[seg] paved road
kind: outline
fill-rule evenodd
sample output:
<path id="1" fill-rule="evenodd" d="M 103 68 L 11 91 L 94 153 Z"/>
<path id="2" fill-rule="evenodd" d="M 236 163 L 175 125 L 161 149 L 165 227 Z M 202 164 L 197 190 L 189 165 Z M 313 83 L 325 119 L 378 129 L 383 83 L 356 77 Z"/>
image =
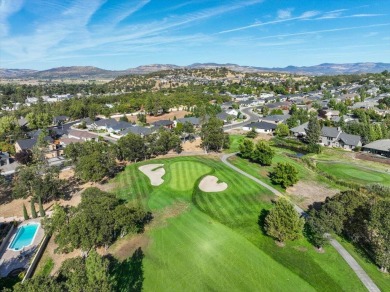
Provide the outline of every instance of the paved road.
<path id="1" fill-rule="evenodd" d="M 369 291 L 372 292 L 380 292 L 380 290 L 363 269 L 341 244 L 334 239 L 328 234 L 326 234 L 327 238 L 328 238 L 330 243 L 336 250 L 344 259 Z M 221 157 L 222 162 L 237 172 L 249 178 L 259 184 L 268 189 L 278 196 L 283 197 L 282 193 L 258 179 L 236 167 L 226 160 L 230 157 L 238 153 L 233 153 L 231 154 L 226 154 Z M 294 204 L 294 206 L 297 212 L 303 215 L 306 213 L 298 206 Z"/>
<path id="2" fill-rule="evenodd" d="M 258 120 L 260 116 L 252 111 L 252 109 L 255 107 L 250 107 L 246 108 L 240 109 L 241 112 L 248 117 L 249 117 L 248 119 L 244 121 L 239 123 L 231 124 L 223 126 L 223 128 L 225 131 L 243 127 L 245 125 L 249 124 L 249 123 L 258 121 Z"/>

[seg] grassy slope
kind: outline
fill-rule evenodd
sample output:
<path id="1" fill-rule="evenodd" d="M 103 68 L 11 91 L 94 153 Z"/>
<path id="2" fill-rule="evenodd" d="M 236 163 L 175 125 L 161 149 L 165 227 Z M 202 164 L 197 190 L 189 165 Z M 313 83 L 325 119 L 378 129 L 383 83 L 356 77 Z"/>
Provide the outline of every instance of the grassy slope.
<path id="1" fill-rule="evenodd" d="M 171 205 L 178 201 L 190 202 L 192 191 L 176 191 L 178 180 L 194 181 L 205 174 L 206 164 L 220 180 L 228 183 L 228 189 L 221 193 L 202 193 L 196 187 L 192 201 L 205 213 L 200 212 L 193 205 L 179 216 L 170 218 L 163 227 L 153 229 L 150 233 L 152 243 L 146 252 L 145 265 L 145 281 L 144 286 L 146 290 L 164 289 L 169 290 L 181 290 L 185 288 L 193 290 L 224 290 L 228 287 L 232 290 L 242 291 L 255 290 L 260 285 L 266 290 L 309 290 L 311 285 L 323 291 L 330 290 L 346 290 L 363 291 L 362 285 L 346 264 L 332 248 L 328 248 L 326 254 L 319 254 L 303 239 L 298 242 L 290 243 L 283 249 L 277 247 L 271 239 L 260 232 L 257 223 L 258 212 L 263 208 L 268 209 L 272 195 L 253 182 L 238 175 L 217 161 L 211 159 L 191 157 L 158 161 L 165 164 L 166 173 L 164 177 L 165 183 L 159 187 L 151 187 L 146 177 L 136 169 L 140 165 L 131 165 L 115 179 L 119 182 L 118 195 L 128 200 L 139 200 L 144 204 L 155 210 Z M 185 166 L 193 170 L 186 172 L 181 169 Z M 296 274 L 290 273 L 288 269 L 293 270 Z M 297 273 L 306 283 L 296 276 Z"/>

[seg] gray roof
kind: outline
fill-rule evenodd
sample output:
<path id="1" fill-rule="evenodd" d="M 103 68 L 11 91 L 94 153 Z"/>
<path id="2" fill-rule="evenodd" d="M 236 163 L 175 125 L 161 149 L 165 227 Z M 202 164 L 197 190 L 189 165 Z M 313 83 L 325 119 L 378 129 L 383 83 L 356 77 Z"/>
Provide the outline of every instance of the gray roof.
<path id="1" fill-rule="evenodd" d="M 99 127 L 103 127 L 103 126 L 107 127 L 111 127 L 115 126 L 118 122 L 114 119 L 100 119 L 102 120 L 95 121 L 95 125 Z"/>
<path id="2" fill-rule="evenodd" d="M 231 115 L 225 112 L 220 112 L 222 113 L 219 113 L 215 116 L 219 119 L 222 120 L 226 120 L 230 117 L 236 117 L 233 115 Z"/>
<path id="3" fill-rule="evenodd" d="M 20 127 L 22 127 L 26 125 L 27 125 L 28 122 L 27 119 L 24 118 L 24 117 L 20 117 L 22 118 L 18 119 L 18 121 L 17 121 Z"/>
<path id="4" fill-rule="evenodd" d="M 262 118 L 263 121 L 282 122 L 286 120 L 292 116 L 288 114 L 285 115 L 270 115 Z"/>
<path id="5" fill-rule="evenodd" d="M 296 133 L 305 133 L 308 126 L 308 122 L 305 123 L 300 125 L 296 127 L 290 129 L 291 132 Z"/>
<path id="6" fill-rule="evenodd" d="M 328 127 L 324 126 L 321 130 L 321 136 L 327 137 L 336 138 L 340 135 L 341 132 L 337 129 L 339 128 L 332 127 Z"/>
<path id="7" fill-rule="evenodd" d="M 345 145 L 358 146 L 359 142 L 361 141 L 361 137 L 357 135 L 353 135 L 344 133 L 341 133 L 339 137 L 340 140 L 344 142 Z"/>
<path id="8" fill-rule="evenodd" d="M 166 126 L 172 125 L 173 123 L 173 121 L 167 120 L 161 120 L 157 121 L 153 123 L 152 124 L 157 127 Z"/>
<path id="9" fill-rule="evenodd" d="M 34 147 L 37 142 L 38 138 L 38 136 L 35 136 L 31 139 L 26 139 L 18 140 L 15 142 L 19 145 L 22 150 L 26 150 L 30 149 L 30 150 Z M 50 136 L 46 136 L 44 139 L 46 141 L 52 144 L 53 140 Z"/>
<path id="10" fill-rule="evenodd" d="M 380 139 L 382 140 L 378 140 L 365 145 L 365 146 L 362 147 L 369 149 L 373 149 L 377 150 L 390 152 L 390 139 Z"/>
<path id="11" fill-rule="evenodd" d="M 152 134 L 154 130 L 153 128 L 148 128 L 140 126 L 134 126 L 127 128 L 119 133 L 122 135 L 125 135 L 131 132 L 131 133 L 140 135 L 144 135 L 144 136 Z"/>
<path id="12" fill-rule="evenodd" d="M 250 123 L 247 127 L 260 129 L 267 130 L 273 130 L 277 128 L 277 125 L 273 123 L 271 123 L 260 121 L 262 122 L 256 122 Z"/>
<path id="13" fill-rule="evenodd" d="M 195 117 L 188 117 L 186 118 L 181 118 L 177 119 L 177 122 L 184 124 L 184 123 L 188 122 L 192 124 L 193 125 L 199 125 L 200 123 L 200 119 Z"/>

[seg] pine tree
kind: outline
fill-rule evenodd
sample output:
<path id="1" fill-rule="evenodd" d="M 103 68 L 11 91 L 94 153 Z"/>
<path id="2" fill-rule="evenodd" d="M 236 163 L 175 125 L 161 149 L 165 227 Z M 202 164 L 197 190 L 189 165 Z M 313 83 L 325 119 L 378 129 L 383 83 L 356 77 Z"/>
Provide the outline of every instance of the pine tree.
<path id="1" fill-rule="evenodd" d="M 308 126 L 306 133 L 307 134 L 306 138 L 308 143 L 312 145 L 317 144 L 319 140 L 321 134 L 321 130 L 319 122 L 316 116 L 312 116 L 309 121 Z"/>
<path id="2" fill-rule="evenodd" d="M 42 200 L 40 196 L 38 199 L 39 205 L 39 209 L 40 217 L 45 217 L 46 215 L 45 211 L 42 204 Z"/>
<path id="3" fill-rule="evenodd" d="M 265 225 L 264 227 L 268 235 L 276 238 L 279 242 L 283 242 L 287 240 L 294 240 L 298 239 L 302 236 L 304 221 L 299 215 L 294 208 L 292 204 L 287 201 L 287 200 L 282 198 L 277 201 L 274 208 L 270 210 L 270 211 L 265 220 Z"/>
<path id="4" fill-rule="evenodd" d="M 31 210 L 32 218 L 36 218 L 38 217 L 37 214 L 35 207 L 34 201 L 32 198 L 30 202 Z"/>
<path id="5" fill-rule="evenodd" d="M 23 212 L 24 220 L 28 220 L 29 218 L 27 211 L 27 210 L 24 204 L 23 205 Z"/>

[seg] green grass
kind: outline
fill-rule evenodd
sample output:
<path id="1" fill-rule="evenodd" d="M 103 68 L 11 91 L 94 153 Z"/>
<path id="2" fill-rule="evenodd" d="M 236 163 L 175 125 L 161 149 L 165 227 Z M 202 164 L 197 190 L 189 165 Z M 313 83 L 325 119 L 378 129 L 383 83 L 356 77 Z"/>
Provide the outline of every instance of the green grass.
<path id="1" fill-rule="evenodd" d="M 172 163 L 169 165 L 169 169 L 171 176 L 170 175 L 169 185 L 172 189 L 180 191 L 185 191 L 192 190 L 197 179 L 203 176 L 208 173 L 210 173 L 212 169 L 206 165 L 198 162 L 190 161 L 180 161 L 178 162 Z"/>
<path id="2" fill-rule="evenodd" d="M 226 153 L 231 153 L 238 152 L 239 150 L 239 146 L 245 137 L 244 135 L 229 135 L 230 143 L 230 145 L 229 149 L 225 150 Z"/>
<path id="3" fill-rule="evenodd" d="M 330 163 L 318 162 L 317 167 L 321 170 L 335 176 L 336 177 L 343 180 L 365 185 L 365 184 L 376 183 L 380 183 L 384 185 L 390 186 L 390 174 L 388 174 L 368 169 L 351 164 L 343 163 Z"/>
<path id="4" fill-rule="evenodd" d="M 388 273 L 386 274 L 381 272 L 375 264 L 361 251 L 356 248 L 353 244 L 338 236 L 333 235 L 341 244 L 354 258 L 361 266 L 376 284 L 382 291 L 390 291 L 390 274 Z"/>
<path id="5" fill-rule="evenodd" d="M 129 201 L 139 201 L 157 214 L 166 214 L 155 219 L 166 218 L 148 231 L 151 242 L 145 251 L 144 266 L 144 291 L 226 291 L 304 291 L 311 290 L 328 291 L 364 291 L 363 286 L 349 267 L 332 247 L 327 248 L 324 254 L 317 253 L 313 247 L 304 239 L 289 243 L 283 248 L 277 247 L 272 239 L 262 233 L 257 223 L 260 210 L 270 208 L 274 195 L 254 182 L 238 174 L 217 160 L 203 157 L 182 157 L 130 165 L 115 179 L 118 184 L 117 195 Z M 147 177 L 138 170 L 138 166 L 149 163 L 163 163 L 166 173 L 163 178 L 165 182 L 160 187 L 152 187 Z M 229 186 L 225 191 L 217 193 L 205 193 L 200 191 L 197 185 L 202 176 L 209 173 L 218 177 L 220 181 L 226 182 Z M 176 206 L 178 202 L 187 204 L 188 208 L 177 212 L 168 211 Z M 178 180 L 192 180 L 184 184 Z"/>
<path id="6" fill-rule="evenodd" d="M 34 276 L 36 275 L 45 276 L 49 276 L 54 266 L 54 262 L 52 258 L 47 258 L 41 267 L 34 275 Z"/>

